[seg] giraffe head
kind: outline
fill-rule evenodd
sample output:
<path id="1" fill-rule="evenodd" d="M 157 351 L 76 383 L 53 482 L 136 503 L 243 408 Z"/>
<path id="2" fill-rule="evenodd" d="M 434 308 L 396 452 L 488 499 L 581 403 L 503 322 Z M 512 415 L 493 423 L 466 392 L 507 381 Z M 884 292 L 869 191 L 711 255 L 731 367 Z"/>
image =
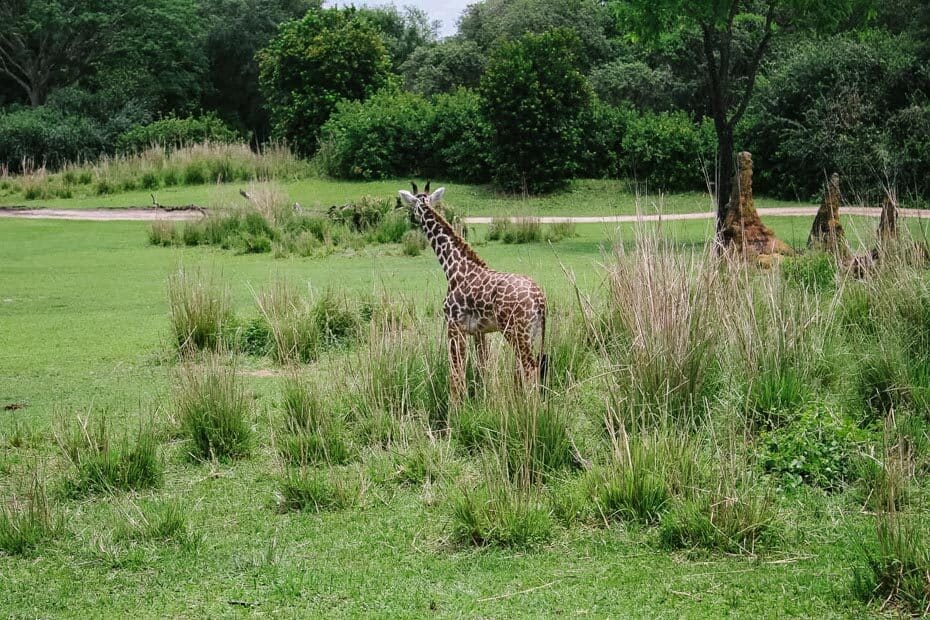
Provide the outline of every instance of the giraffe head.
<path id="1" fill-rule="evenodd" d="M 422 221 L 422 216 L 425 208 L 435 207 L 441 200 L 446 188 L 442 187 L 430 193 L 430 182 L 427 180 L 423 193 L 419 192 L 416 184 L 411 182 L 413 193 L 403 190 L 399 190 L 399 195 L 402 201 L 410 208 L 415 219 L 418 223 Z"/>

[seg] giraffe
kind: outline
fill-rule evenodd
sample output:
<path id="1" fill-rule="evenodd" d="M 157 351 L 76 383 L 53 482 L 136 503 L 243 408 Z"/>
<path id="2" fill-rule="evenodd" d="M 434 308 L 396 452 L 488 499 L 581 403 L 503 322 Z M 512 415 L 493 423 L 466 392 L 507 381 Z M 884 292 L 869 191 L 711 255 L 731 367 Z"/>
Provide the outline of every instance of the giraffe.
<path id="1" fill-rule="evenodd" d="M 428 181 L 422 194 L 418 192 L 416 184 L 411 182 L 413 193 L 403 190 L 399 192 L 400 198 L 411 208 L 414 219 L 422 228 L 448 279 L 448 290 L 443 306 L 447 330 L 451 378 L 451 395 L 454 403 L 459 401 L 465 389 L 465 353 L 468 335 L 474 338 L 479 368 L 484 368 L 489 354 L 485 334 L 500 331 L 515 351 L 524 383 L 534 384 L 544 378 L 547 359 L 543 351 L 545 342 L 546 298 L 541 288 L 530 278 L 516 274 L 499 272 L 489 268 L 471 247 L 433 207 L 441 201 L 445 188 L 440 188 L 430 194 Z M 538 338 L 540 345 L 539 355 L 533 355 L 533 345 Z"/>

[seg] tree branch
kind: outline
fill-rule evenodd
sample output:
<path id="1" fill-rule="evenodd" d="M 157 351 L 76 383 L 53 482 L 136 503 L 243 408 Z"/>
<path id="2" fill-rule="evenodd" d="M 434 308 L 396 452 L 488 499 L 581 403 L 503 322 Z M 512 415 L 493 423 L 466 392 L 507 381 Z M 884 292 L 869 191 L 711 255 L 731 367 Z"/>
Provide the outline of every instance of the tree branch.
<path id="1" fill-rule="evenodd" d="M 739 122 L 743 116 L 749 104 L 762 59 L 774 33 L 773 27 L 777 0 L 770 0 L 768 10 L 765 21 L 763 37 L 754 53 L 749 66 L 748 77 L 748 82 L 744 91 L 739 105 L 736 111 L 729 121 L 730 125 L 735 127 Z"/>

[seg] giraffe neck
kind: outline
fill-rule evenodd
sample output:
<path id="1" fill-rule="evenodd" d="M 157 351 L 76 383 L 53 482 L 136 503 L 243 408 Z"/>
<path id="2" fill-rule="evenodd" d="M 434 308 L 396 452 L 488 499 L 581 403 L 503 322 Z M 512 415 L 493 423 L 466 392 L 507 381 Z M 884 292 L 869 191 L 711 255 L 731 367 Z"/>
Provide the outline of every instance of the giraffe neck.
<path id="1" fill-rule="evenodd" d="M 459 283 L 462 277 L 478 268 L 482 269 L 486 268 L 486 264 L 444 218 L 428 205 L 420 204 L 420 214 L 421 226 L 445 273 L 448 281 L 452 285 Z"/>

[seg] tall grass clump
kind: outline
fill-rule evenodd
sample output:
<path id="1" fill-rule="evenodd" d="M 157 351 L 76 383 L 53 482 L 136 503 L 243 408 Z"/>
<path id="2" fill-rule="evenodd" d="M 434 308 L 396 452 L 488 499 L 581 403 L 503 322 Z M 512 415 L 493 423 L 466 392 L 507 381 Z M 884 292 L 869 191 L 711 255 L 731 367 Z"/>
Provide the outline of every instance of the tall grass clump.
<path id="1" fill-rule="evenodd" d="M 55 515 L 49 500 L 44 481 L 37 474 L 33 474 L 28 487 L 22 496 L 14 496 L 8 501 L 0 505 L 0 555 L 27 555 L 58 535 L 62 526 L 60 518 Z"/>
<path id="2" fill-rule="evenodd" d="M 181 503 L 175 500 L 144 501 L 131 513 L 127 513 L 126 520 L 117 527 L 114 534 L 115 540 L 126 540 L 140 542 L 174 543 L 184 548 L 192 548 L 199 542 L 199 538 L 193 530 L 187 510 Z"/>
<path id="3" fill-rule="evenodd" d="M 340 296 L 328 289 L 314 298 L 302 295 L 288 280 L 278 279 L 255 296 L 256 303 L 269 328 L 272 339 L 272 356 L 280 363 L 310 362 L 316 359 L 324 348 L 349 344 L 357 337 L 362 323 L 359 309 L 344 296 Z"/>
<path id="4" fill-rule="evenodd" d="M 341 510 L 360 506 L 363 502 L 367 487 L 365 476 L 359 470 L 339 469 L 328 469 L 324 470 L 306 467 L 287 467 L 279 482 L 276 494 L 276 502 L 277 510 L 282 513 L 299 511 L 320 512 Z"/>
<path id="5" fill-rule="evenodd" d="M 731 350 L 730 361 L 734 366 L 729 369 L 749 421 L 760 428 L 774 427 L 790 419 L 804 407 L 828 391 L 833 380 L 837 337 L 835 329 L 835 305 L 822 303 L 820 297 L 808 290 L 788 287 L 771 274 L 759 274 L 743 271 L 734 274 L 732 286 L 735 293 L 729 306 L 729 312 L 722 317 L 729 327 L 727 335 Z"/>
<path id="6" fill-rule="evenodd" d="M 875 539 L 863 548 L 863 561 L 853 571 L 853 590 L 862 600 L 879 602 L 883 609 L 891 608 L 908 615 L 925 616 L 930 608 L 930 529 L 922 516 L 893 512 L 879 513 L 876 519 Z"/>
<path id="7" fill-rule="evenodd" d="M 182 267 L 169 277 L 167 287 L 171 326 L 174 341 L 180 353 L 185 354 L 200 350 L 210 350 L 215 351 L 222 348 L 224 329 L 231 320 L 232 316 L 230 293 L 227 286 L 217 281 L 216 276 L 204 274 L 197 270 L 189 270 Z"/>
<path id="8" fill-rule="evenodd" d="M 426 338 L 422 334 L 436 331 L 416 321 L 409 330 L 397 322 L 389 314 L 372 319 L 366 346 L 359 351 L 358 368 L 358 381 L 353 390 L 352 407 L 359 422 L 370 439 L 376 441 L 389 440 L 396 425 L 415 418 L 443 428 L 448 424 L 449 406 L 449 366 L 444 344 L 440 338 Z"/>
<path id="9" fill-rule="evenodd" d="M 486 483 L 461 491 L 452 498 L 450 507 L 451 521 L 451 536 L 456 543 L 481 547 L 489 546 L 522 548 L 545 542 L 550 539 L 554 526 L 552 512 L 543 500 L 540 493 L 518 488 L 506 482 L 499 481 L 495 483 Z"/>
<path id="10" fill-rule="evenodd" d="M 487 237 L 490 242 L 499 240 L 506 244 L 522 244 L 539 242 L 543 236 L 541 226 L 537 218 L 518 218 L 514 220 L 507 218 L 495 218 L 489 227 Z"/>
<path id="11" fill-rule="evenodd" d="M 245 457 L 250 453 L 253 440 L 251 424 L 251 408 L 240 379 L 234 366 L 225 364 L 223 358 L 218 356 L 208 359 L 204 366 L 186 365 L 180 369 L 175 391 L 175 406 L 182 433 L 190 442 L 189 454 L 196 460 L 227 460 Z"/>
<path id="12" fill-rule="evenodd" d="M 607 352 L 614 371 L 607 384 L 616 408 L 636 414 L 631 419 L 658 421 L 667 417 L 687 425 L 706 409 L 709 402 L 714 399 L 719 377 L 718 366 L 718 342 L 722 334 L 718 300 L 722 295 L 719 271 L 708 256 L 679 251 L 655 232 L 647 232 L 639 235 L 631 251 L 619 243 L 607 272 L 609 291 L 605 309 L 595 323 L 595 337 Z"/>
<path id="13" fill-rule="evenodd" d="M 156 487 L 161 484 L 164 472 L 164 462 L 159 452 L 157 438 L 153 430 L 142 427 L 131 437 L 127 432 L 118 436 L 107 416 L 101 416 L 93 421 L 87 416 L 78 418 L 74 428 L 59 432 L 58 441 L 64 455 L 75 471 L 67 483 L 70 494 L 75 496 L 124 490 L 137 491 Z"/>
<path id="14" fill-rule="evenodd" d="M 282 432 L 278 440 L 279 453 L 286 462 L 292 465 L 303 466 L 316 463 L 342 464 L 348 461 L 350 456 L 350 446 L 347 436 L 343 415 L 334 409 L 332 401 L 321 396 L 319 388 L 300 376 L 293 374 L 284 380 L 281 391 L 283 416 Z"/>

